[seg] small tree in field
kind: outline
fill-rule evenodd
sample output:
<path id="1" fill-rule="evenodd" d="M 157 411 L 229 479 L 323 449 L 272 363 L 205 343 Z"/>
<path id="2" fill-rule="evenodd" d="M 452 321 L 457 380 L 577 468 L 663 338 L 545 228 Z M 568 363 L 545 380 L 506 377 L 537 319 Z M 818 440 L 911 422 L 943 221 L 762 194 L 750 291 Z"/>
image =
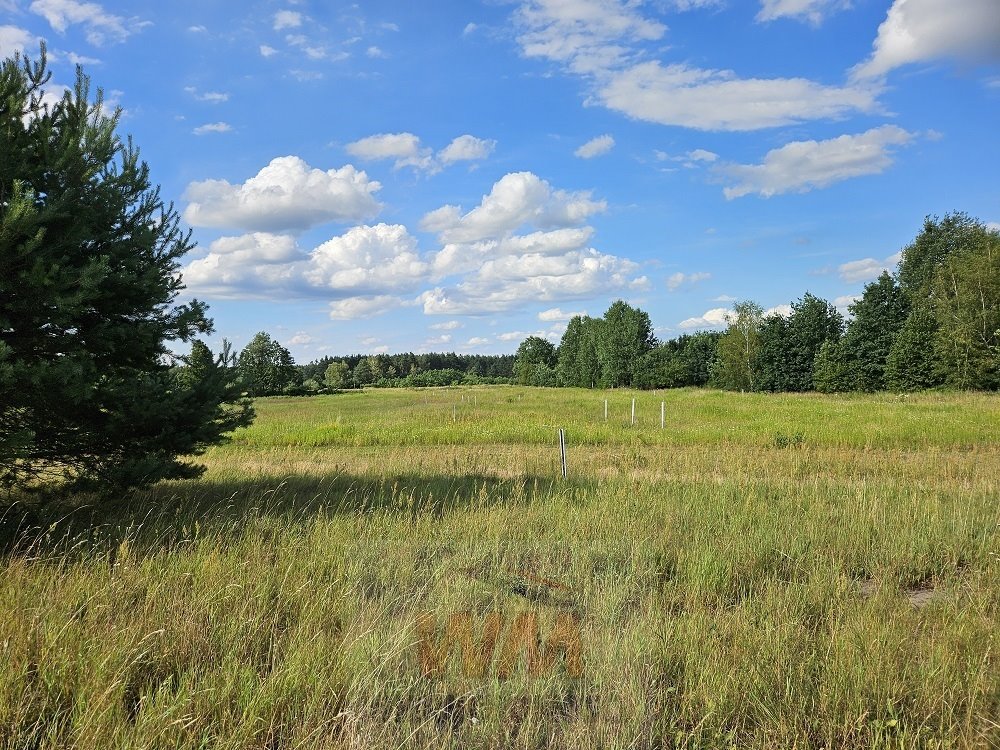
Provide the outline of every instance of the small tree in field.
<path id="1" fill-rule="evenodd" d="M 238 354 L 236 368 L 243 386 L 249 396 L 264 396 L 281 394 L 287 389 L 298 385 L 300 381 L 299 372 L 289 351 L 265 332 L 258 332 L 243 351 Z"/>
<path id="2" fill-rule="evenodd" d="M 554 385 L 554 368 L 557 362 L 555 348 L 552 343 L 543 338 L 536 336 L 528 336 L 519 346 L 515 355 L 514 376 L 517 383 L 523 385 Z"/>
<path id="3" fill-rule="evenodd" d="M 162 201 L 135 146 L 116 135 L 119 113 L 105 114 L 100 93 L 90 102 L 88 80 L 78 68 L 75 88 L 53 104 L 43 103 L 47 80 L 44 46 L 38 63 L 16 57 L 0 62 L 0 484 L 10 487 L 38 486 L 48 479 L 119 488 L 148 484 L 163 478 L 195 477 L 202 469 L 177 458 L 198 453 L 236 426 L 248 424 L 253 415 L 246 404 L 233 401 L 229 374 L 197 346 L 189 376 L 197 363 L 198 377 L 177 377 L 167 342 L 188 340 L 213 328 L 203 303 L 174 304 L 182 286 L 178 259 L 193 247 L 189 234 L 181 230 L 175 209 Z"/>

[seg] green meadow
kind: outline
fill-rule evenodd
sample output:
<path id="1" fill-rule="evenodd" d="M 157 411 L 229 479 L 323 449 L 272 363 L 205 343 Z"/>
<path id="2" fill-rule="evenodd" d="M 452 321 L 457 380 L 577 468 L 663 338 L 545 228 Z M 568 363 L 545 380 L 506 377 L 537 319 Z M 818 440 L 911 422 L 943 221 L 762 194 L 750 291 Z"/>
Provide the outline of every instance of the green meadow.
<path id="1" fill-rule="evenodd" d="M 484 387 L 350 392 L 326 396 L 258 400 L 256 423 L 197 459 L 209 468 L 199 481 L 161 483 L 94 512 L 86 496 L 57 511 L 28 499 L 4 512 L 0 569 L 0 748 L 680 748 L 1000 748 L 1000 396 L 985 394 L 772 395 L 693 390 L 650 392 Z M 503 669 L 501 649 L 488 650 L 491 623 L 499 623 L 498 645 L 525 613 L 536 616 L 541 649 L 558 621 L 576 623 L 582 668 L 576 673 L 562 652 L 538 668 L 528 647 Z M 428 674 L 422 663 L 420 622 L 429 622 L 445 651 L 442 668 Z M 449 622 L 467 616 L 473 638 L 448 650 Z M 568 478 L 561 478 L 557 429 L 566 429 Z M 468 669 L 470 653 L 480 657 L 482 670 Z"/>

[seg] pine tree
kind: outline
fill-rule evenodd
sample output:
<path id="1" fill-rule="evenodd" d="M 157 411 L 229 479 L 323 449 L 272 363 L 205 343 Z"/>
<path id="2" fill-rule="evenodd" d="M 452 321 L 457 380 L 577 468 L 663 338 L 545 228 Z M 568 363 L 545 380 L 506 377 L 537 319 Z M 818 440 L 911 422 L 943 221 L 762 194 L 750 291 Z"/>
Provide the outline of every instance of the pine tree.
<path id="1" fill-rule="evenodd" d="M 16 56 L 0 63 L 0 481 L 8 487 L 40 486 L 48 479 L 118 488 L 198 475 L 201 468 L 178 460 L 178 456 L 196 454 L 237 425 L 249 423 L 251 413 L 245 404 L 223 405 L 229 394 L 228 374 L 220 371 L 194 385 L 179 382 L 171 371 L 168 341 L 186 342 L 213 329 L 203 302 L 175 303 L 180 290 L 179 259 L 193 247 L 173 207 L 164 203 L 134 145 L 116 134 L 120 113 L 106 114 L 100 91 L 91 103 L 88 78 L 78 69 L 75 87 L 55 103 L 44 103 L 47 74 L 44 45 L 38 63 Z"/>

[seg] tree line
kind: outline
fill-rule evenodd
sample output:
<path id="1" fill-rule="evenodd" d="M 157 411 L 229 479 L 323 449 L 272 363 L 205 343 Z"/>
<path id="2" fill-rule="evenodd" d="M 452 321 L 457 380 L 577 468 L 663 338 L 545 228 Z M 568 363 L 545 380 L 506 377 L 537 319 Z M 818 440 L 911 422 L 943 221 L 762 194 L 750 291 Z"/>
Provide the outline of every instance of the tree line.
<path id="1" fill-rule="evenodd" d="M 734 390 L 765 391 L 910 391 L 941 386 L 962 389 L 996 390 L 1000 385 L 1000 232 L 963 213 L 954 212 L 942 218 L 927 217 L 917 238 L 903 249 L 896 273 L 882 272 L 850 306 L 847 320 L 833 304 L 809 293 L 791 304 L 790 315 L 768 314 L 753 301 L 736 302 L 724 332 L 702 332 L 661 342 L 655 339 L 648 314 L 622 301 L 614 302 L 602 318 L 572 317 L 558 347 L 538 336 L 524 339 L 515 355 L 514 378 L 520 384 L 546 386 L 664 388 L 705 385 Z"/>
<path id="2" fill-rule="evenodd" d="M 754 301 L 736 302 L 725 331 L 703 331 L 659 341 L 647 312 L 618 300 L 600 317 L 574 316 L 557 344 L 536 335 L 524 339 L 513 356 L 446 353 L 355 355 L 323 358 L 297 367 L 287 349 L 260 332 L 234 362 L 240 382 L 248 396 L 307 394 L 361 387 L 408 387 L 511 383 L 545 387 L 630 388 L 649 389 L 701 386 L 750 391 L 907 391 L 938 387 L 992 390 L 1000 386 L 1000 233 L 963 213 L 950 213 L 942 219 L 927 217 L 917 238 L 903 249 L 896 273 L 882 272 L 849 307 L 847 319 L 832 303 L 808 292 L 791 304 L 790 314 L 767 313 Z"/>
<path id="3" fill-rule="evenodd" d="M 367 387 L 422 387 L 470 384 L 506 384 L 511 382 L 514 365 L 514 355 L 493 355 L 446 353 L 415 353 L 327 356 L 303 365 L 297 365 L 289 351 L 266 332 L 258 332 L 240 354 L 232 356 L 231 361 L 236 380 L 248 396 L 305 395 Z"/>

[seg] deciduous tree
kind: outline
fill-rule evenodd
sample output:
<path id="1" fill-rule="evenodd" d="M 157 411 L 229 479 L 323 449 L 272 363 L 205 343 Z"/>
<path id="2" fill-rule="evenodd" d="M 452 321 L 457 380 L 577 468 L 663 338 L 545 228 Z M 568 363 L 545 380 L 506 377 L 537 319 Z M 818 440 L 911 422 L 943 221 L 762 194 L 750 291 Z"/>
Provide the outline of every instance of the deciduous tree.
<path id="1" fill-rule="evenodd" d="M 996 389 L 1000 384 L 1000 375 L 996 366 L 1000 341 L 1000 232 L 979 225 L 964 233 L 962 244 L 944 259 L 936 270 L 931 297 L 937 324 L 935 347 L 945 381 L 949 385 L 964 389 Z"/>
<path id="2" fill-rule="evenodd" d="M 718 342 L 715 379 L 721 387 L 736 390 L 754 390 L 760 381 L 757 360 L 760 347 L 760 330 L 763 319 L 763 308 L 752 300 L 734 303 L 734 310 L 728 317 L 729 326 Z"/>
<path id="3" fill-rule="evenodd" d="M 815 360 L 821 346 L 826 340 L 839 340 L 843 331 L 843 317 L 832 303 L 806 292 L 799 301 L 792 303 L 792 312 L 788 320 L 788 358 L 784 365 L 785 373 L 785 389 L 792 391 L 807 391 L 813 388 L 813 369 Z"/>
<path id="4" fill-rule="evenodd" d="M 514 374 L 516 382 L 523 385 L 537 384 L 540 379 L 547 384 L 555 385 L 555 376 L 553 371 L 551 378 L 544 372 L 540 373 L 536 370 L 553 370 L 557 362 L 554 345 L 546 339 L 536 336 L 528 336 L 519 346 L 515 355 Z"/>
<path id="5" fill-rule="evenodd" d="M 597 354 L 601 367 L 601 383 L 606 387 L 622 387 L 632 385 L 637 368 L 642 358 L 655 344 L 651 322 L 648 313 L 619 300 L 612 304 L 605 313 L 598 343 Z"/>
<path id="6" fill-rule="evenodd" d="M 348 383 L 348 376 L 349 368 L 343 361 L 335 360 L 328 365 L 324 374 L 324 381 L 327 387 L 334 390 L 340 390 L 346 388 Z"/>
<path id="7" fill-rule="evenodd" d="M 862 297 L 849 307 L 853 318 L 847 326 L 842 353 L 851 389 L 863 391 L 875 391 L 885 388 L 885 367 L 893 344 L 904 324 L 910 307 L 901 288 L 890 274 L 884 271 L 877 280 L 866 285 Z"/>
<path id="8" fill-rule="evenodd" d="M 281 394 L 287 389 L 300 384 L 300 374 L 289 351 L 265 332 L 258 332 L 238 356 L 236 368 L 244 388 L 248 395 L 255 397 Z"/>

